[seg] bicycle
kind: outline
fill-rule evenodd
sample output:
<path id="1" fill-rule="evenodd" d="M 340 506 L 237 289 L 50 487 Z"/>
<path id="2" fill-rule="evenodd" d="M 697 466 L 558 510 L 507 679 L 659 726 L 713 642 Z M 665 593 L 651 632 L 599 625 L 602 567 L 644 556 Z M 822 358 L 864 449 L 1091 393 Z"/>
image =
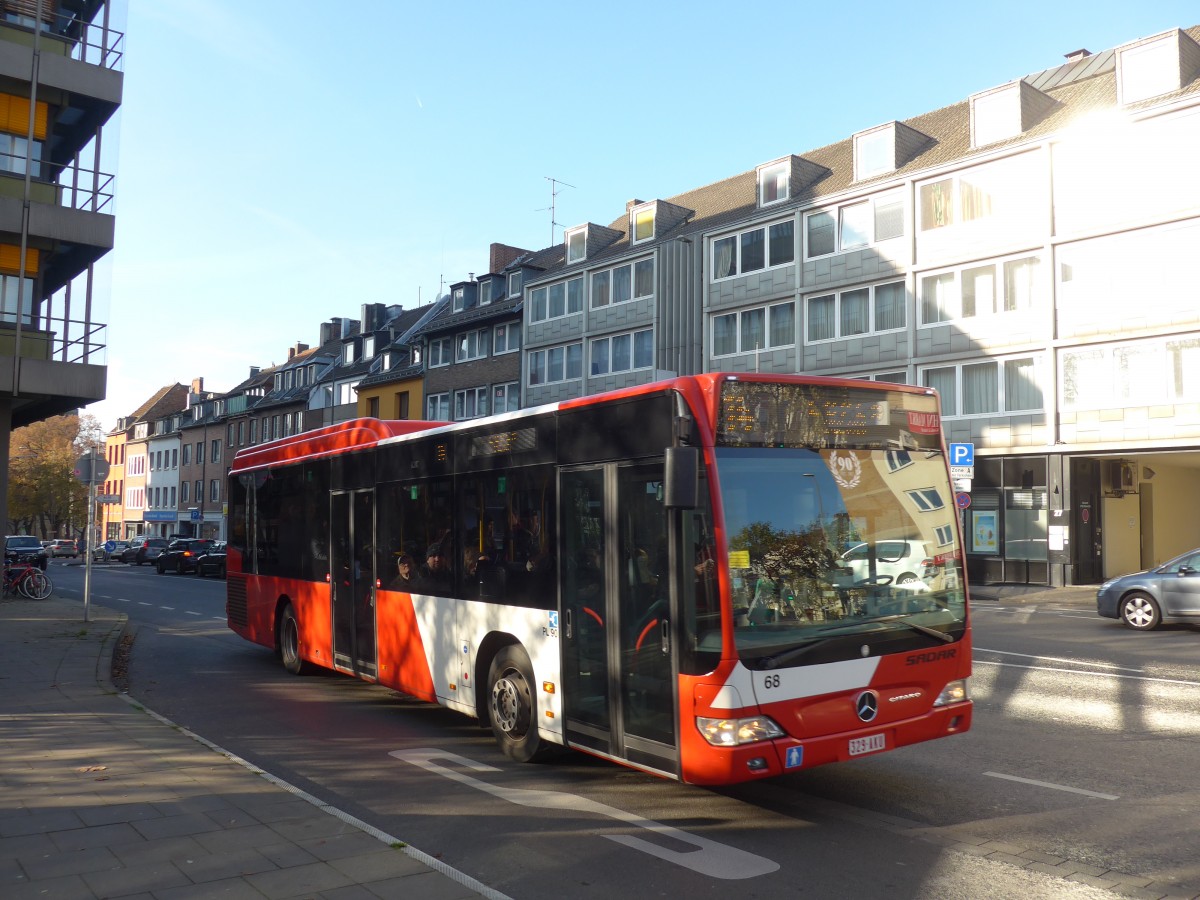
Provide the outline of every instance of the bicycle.
<path id="1" fill-rule="evenodd" d="M 3 571 L 3 593 L 21 595 L 33 600 L 43 600 L 49 597 L 53 590 L 52 580 L 35 565 L 27 561 L 7 563 Z"/>

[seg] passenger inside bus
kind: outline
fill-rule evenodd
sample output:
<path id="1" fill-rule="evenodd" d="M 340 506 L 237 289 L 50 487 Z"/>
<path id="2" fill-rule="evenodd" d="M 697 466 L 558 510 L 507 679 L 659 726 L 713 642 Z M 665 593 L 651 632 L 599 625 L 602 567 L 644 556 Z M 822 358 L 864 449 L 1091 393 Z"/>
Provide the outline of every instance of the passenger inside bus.
<path id="1" fill-rule="evenodd" d="M 444 595 L 448 594 L 451 586 L 451 574 L 449 559 L 443 546 L 443 542 L 438 542 L 430 545 L 427 549 L 425 563 L 419 568 L 416 580 L 417 590 L 427 593 L 434 593 Z"/>
<path id="2" fill-rule="evenodd" d="M 415 568 L 412 557 L 407 553 L 400 553 L 396 560 L 397 572 L 389 584 L 389 588 L 393 590 L 410 591 L 415 590 Z"/>

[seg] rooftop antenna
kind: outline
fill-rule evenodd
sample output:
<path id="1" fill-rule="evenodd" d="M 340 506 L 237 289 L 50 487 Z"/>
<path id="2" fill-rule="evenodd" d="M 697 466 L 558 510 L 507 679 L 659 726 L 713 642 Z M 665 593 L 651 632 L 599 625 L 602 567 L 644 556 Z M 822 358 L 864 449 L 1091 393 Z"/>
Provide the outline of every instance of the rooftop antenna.
<path id="1" fill-rule="evenodd" d="M 551 205 L 548 209 L 551 214 L 551 233 L 550 246 L 555 245 L 555 227 L 560 224 L 555 221 L 556 199 L 558 192 L 559 194 L 558 186 L 575 188 L 575 186 L 548 176 L 544 176 L 545 179 L 551 182 Z M 544 211 L 548 208 L 543 208 L 537 211 Z"/>

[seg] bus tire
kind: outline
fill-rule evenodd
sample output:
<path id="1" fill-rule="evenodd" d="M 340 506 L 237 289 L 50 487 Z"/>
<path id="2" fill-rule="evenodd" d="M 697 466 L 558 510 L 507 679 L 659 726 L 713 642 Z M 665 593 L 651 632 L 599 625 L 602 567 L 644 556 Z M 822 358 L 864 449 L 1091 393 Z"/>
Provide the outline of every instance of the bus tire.
<path id="1" fill-rule="evenodd" d="M 492 660 L 488 677 L 488 711 L 494 736 L 502 751 L 517 762 L 529 762 L 545 754 L 538 732 L 534 706 L 532 666 L 525 650 L 517 643 L 502 648 Z"/>
<path id="2" fill-rule="evenodd" d="M 300 655 L 299 625 L 298 618 L 292 605 L 289 603 L 284 606 L 280 620 L 278 636 L 278 646 L 280 658 L 285 670 L 294 675 L 304 674 L 308 668 L 307 664 Z"/>

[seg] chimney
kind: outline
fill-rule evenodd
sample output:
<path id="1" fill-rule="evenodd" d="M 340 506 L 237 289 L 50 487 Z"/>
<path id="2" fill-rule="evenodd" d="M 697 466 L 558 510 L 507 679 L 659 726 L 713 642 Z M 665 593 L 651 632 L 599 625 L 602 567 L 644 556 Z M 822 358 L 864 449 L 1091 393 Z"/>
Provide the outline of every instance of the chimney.
<path id="1" fill-rule="evenodd" d="M 253 378 L 258 376 L 261 372 L 261 367 L 252 365 L 249 368 L 249 378 Z"/>
<path id="2" fill-rule="evenodd" d="M 1084 49 L 1079 49 L 1068 53 L 1064 55 L 1068 63 L 1073 63 L 1091 56 L 1092 55 L 1091 51 Z"/>
<path id="3" fill-rule="evenodd" d="M 640 205 L 644 202 L 639 199 L 632 199 L 628 201 L 627 200 L 626 209 L 627 214 L 633 207 Z"/>
<path id="4" fill-rule="evenodd" d="M 288 353 L 288 360 L 290 361 L 296 356 L 308 350 L 309 346 L 306 344 L 298 341 L 294 346 L 289 348 Z"/>
<path id="5" fill-rule="evenodd" d="M 204 381 L 203 377 L 193 378 L 191 385 L 191 393 L 197 395 L 202 394 L 204 389 Z"/>
<path id="6" fill-rule="evenodd" d="M 382 303 L 368 303 L 361 306 L 361 315 L 362 329 L 363 333 L 369 333 L 377 330 L 381 328 L 384 322 L 386 305 Z"/>
<path id="7" fill-rule="evenodd" d="M 507 265 L 519 257 L 527 253 L 529 251 L 499 243 L 492 243 L 490 247 L 488 272 L 495 273 L 502 272 Z"/>

